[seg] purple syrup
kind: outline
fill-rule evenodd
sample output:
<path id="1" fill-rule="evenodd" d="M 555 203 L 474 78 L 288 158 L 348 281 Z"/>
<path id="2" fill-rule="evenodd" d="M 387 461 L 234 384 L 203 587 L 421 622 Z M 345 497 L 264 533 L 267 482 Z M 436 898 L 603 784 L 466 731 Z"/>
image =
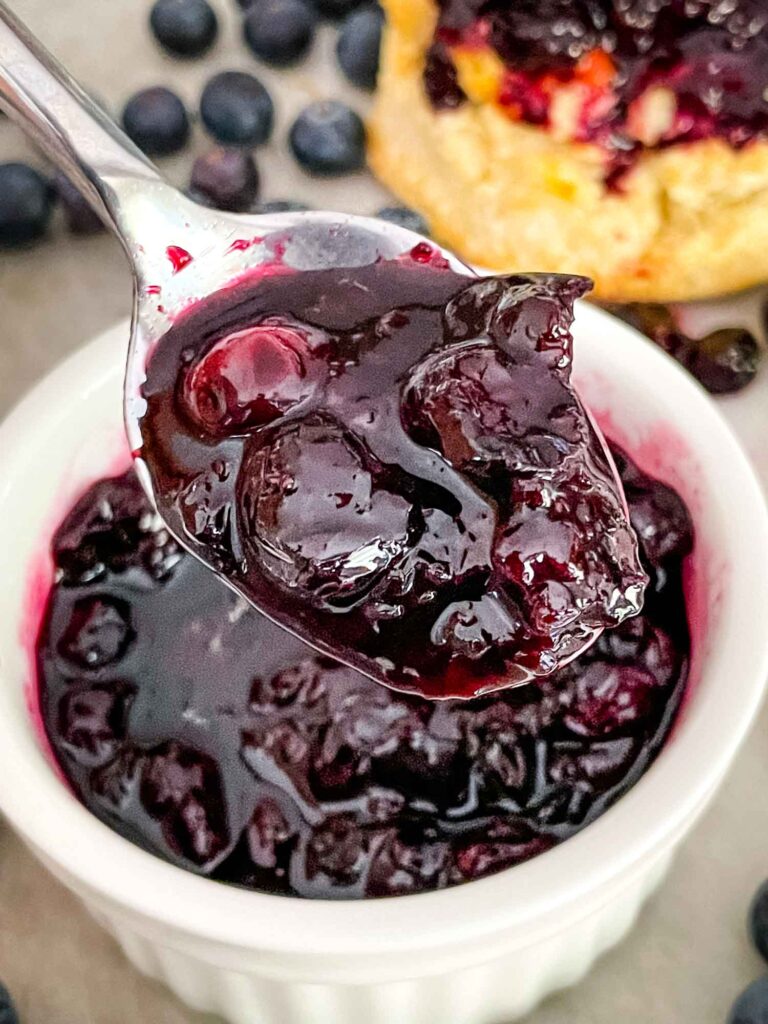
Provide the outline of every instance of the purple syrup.
<path id="1" fill-rule="evenodd" d="M 439 0 L 440 14 L 434 42 L 425 67 L 425 84 L 432 103 L 438 109 L 457 106 L 464 100 L 450 54 L 451 45 L 489 45 L 500 57 L 510 71 L 499 100 L 514 106 L 517 118 L 541 124 L 539 85 L 544 75 L 569 83 L 577 73 L 578 63 L 597 51 L 609 55 L 616 72 L 607 94 L 610 101 L 596 103 L 583 121 L 578 140 L 599 142 L 614 155 L 618 174 L 628 168 L 627 152 L 641 148 L 631 129 L 631 105 L 650 88 L 660 86 L 673 92 L 678 105 L 673 123 L 657 144 L 663 146 L 718 136 L 737 149 L 768 130 L 768 10 L 760 0 L 634 0 L 630 3 L 607 0 L 573 3 L 568 0 L 522 0 L 513 4 L 500 0 Z"/>
<path id="2" fill-rule="evenodd" d="M 681 565 L 692 544 L 692 528 L 684 505 L 673 491 L 643 474 L 620 451 L 615 453 L 651 582 L 642 613 L 602 635 L 584 655 L 545 681 L 481 699 L 437 703 L 394 692 L 309 648 L 262 616 L 174 543 L 150 508 L 134 473 L 95 484 L 68 514 L 52 542 L 56 576 L 37 644 L 40 701 L 46 732 L 64 774 L 84 806 L 121 835 L 179 866 L 217 880 L 268 892 L 319 898 L 355 898 L 424 892 L 479 878 L 542 853 L 594 820 L 642 776 L 668 736 L 685 689 L 690 655 Z"/>
<path id="3" fill-rule="evenodd" d="M 588 284 L 583 278 L 536 275 L 481 279 L 458 275 L 425 242 L 403 258 L 360 268 L 267 275 L 212 296 L 181 317 L 156 348 L 148 367 L 142 453 L 148 463 L 163 519 L 210 565 L 229 578 L 266 614 L 326 652 L 401 689 L 435 697 L 468 697 L 547 674 L 571 657 L 601 630 L 638 613 L 646 581 L 609 457 L 570 384 L 572 305 Z"/>

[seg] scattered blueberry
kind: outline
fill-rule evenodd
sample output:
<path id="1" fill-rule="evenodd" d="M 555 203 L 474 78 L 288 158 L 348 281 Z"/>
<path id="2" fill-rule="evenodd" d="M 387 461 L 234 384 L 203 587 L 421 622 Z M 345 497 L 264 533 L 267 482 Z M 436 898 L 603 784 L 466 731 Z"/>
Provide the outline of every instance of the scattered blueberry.
<path id="1" fill-rule="evenodd" d="M 280 67 L 285 67 L 296 63 L 306 54 L 313 40 L 317 21 L 317 11 L 305 0 L 260 0 L 249 8 L 244 23 L 244 36 L 248 45 L 256 56 L 267 63 Z"/>
<path id="2" fill-rule="evenodd" d="M 764 959 L 768 960 L 768 880 L 758 890 L 753 900 L 749 913 L 749 930 L 752 941 L 758 952 L 762 955 Z"/>
<path id="3" fill-rule="evenodd" d="M 245 72 L 227 71 L 214 76 L 205 87 L 201 99 L 200 112 L 204 125 L 217 141 L 226 145 L 255 146 L 266 142 L 272 134 L 274 119 L 274 109 L 272 100 L 267 90 L 257 78 Z"/>
<path id="4" fill-rule="evenodd" d="M 6 987 L 0 982 L 0 1024 L 19 1024 L 19 1018 L 12 999 Z"/>
<path id="5" fill-rule="evenodd" d="M 304 109 L 295 121 L 290 131 L 290 144 L 296 158 L 303 168 L 313 174 L 331 177 L 361 169 L 365 163 L 365 130 L 363 122 L 357 113 L 340 101 L 316 101 Z"/>
<path id="6" fill-rule="evenodd" d="M 40 238 L 46 233 L 53 207 L 53 191 L 49 182 L 33 168 L 23 163 L 9 162 L 0 165 L 0 247 L 13 247 L 23 245 Z"/>
<path id="7" fill-rule="evenodd" d="M 343 18 L 360 6 L 363 0 L 313 0 L 315 6 L 321 16 L 335 20 Z M 253 2 L 253 0 L 246 0 L 246 2 Z"/>
<path id="8" fill-rule="evenodd" d="M 379 57 L 384 17 L 381 8 L 376 4 L 362 7 L 354 11 L 345 19 L 339 34 L 336 51 L 339 64 L 344 74 L 351 83 L 361 88 L 372 91 L 376 85 L 379 67 Z"/>
<path id="9" fill-rule="evenodd" d="M 218 22 L 215 12 L 206 0 L 156 0 L 150 15 L 150 25 L 158 41 L 165 50 L 177 57 L 198 57 L 208 51 L 215 42 L 218 32 Z"/>
<path id="10" fill-rule="evenodd" d="M 190 190 L 194 197 L 201 196 L 207 205 L 223 210 L 234 212 L 244 212 L 250 209 L 258 194 L 259 186 L 259 174 L 254 160 L 250 153 L 240 149 L 217 147 L 195 161 L 191 175 Z"/>
<path id="11" fill-rule="evenodd" d="M 406 207 L 393 206 L 382 208 L 374 215 L 378 218 L 424 236 L 429 236 L 429 227 L 424 217 L 416 211 Z"/>
<path id="12" fill-rule="evenodd" d="M 187 112 L 180 98 L 167 87 L 153 87 L 135 94 L 128 102 L 123 111 L 123 126 L 127 134 L 141 150 L 149 156 L 167 156 L 180 151 L 188 141 L 190 133 L 190 124 Z"/>
<path id="13" fill-rule="evenodd" d="M 763 976 L 748 986 L 735 1002 L 728 1018 L 728 1024 L 768 1024 L 768 976 Z"/>
<path id="14" fill-rule="evenodd" d="M 271 200 L 258 203 L 252 208 L 252 212 L 258 214 L 273 214 L 289 212 L 304 212 L 310 209 L 310 207 L 300 202 L 289 200 Z"/>
<path id="15" fill-rule="evenodd" d="M 52 183 L 54 191 L 58 196 L 64 211 L 69 229 L 74 235 L 90 235 L 99 233 L 104 230 L 104 224 L 90 204 L 68 177 L 61 172 L 57 172 L 54 176 Z"/>

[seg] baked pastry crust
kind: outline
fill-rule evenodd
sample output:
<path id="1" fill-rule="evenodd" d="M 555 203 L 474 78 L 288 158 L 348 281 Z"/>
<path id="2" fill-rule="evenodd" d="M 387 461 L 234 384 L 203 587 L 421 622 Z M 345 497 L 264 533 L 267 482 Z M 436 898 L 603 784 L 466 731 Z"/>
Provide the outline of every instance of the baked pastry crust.
<path id="1" fill-rule="evenodd" d="M 425 215 L 435 236 L 469 262 L 496 271 L 552 271 L 584 274 L 595 280 L 595 296 L 614 301 L 675 301 L 707 297 L 743 289 L 768 280 L 768 141 L 756 140 L 738 151 L 717 138 L 644 152 L 617 192 L 604 185 L 604 157 L 597 145 L 560 141 L 543 129 L 512 120 L 494 104 L 467 102 L 455 110 L 435 111 L 422 86 L 425 56 L 433 36 L 438 10 L 433 0 L 382 0 L 388 16 L 376 102 L 369 126 L 369 160 L 376 175 L 403 200 Z"/>

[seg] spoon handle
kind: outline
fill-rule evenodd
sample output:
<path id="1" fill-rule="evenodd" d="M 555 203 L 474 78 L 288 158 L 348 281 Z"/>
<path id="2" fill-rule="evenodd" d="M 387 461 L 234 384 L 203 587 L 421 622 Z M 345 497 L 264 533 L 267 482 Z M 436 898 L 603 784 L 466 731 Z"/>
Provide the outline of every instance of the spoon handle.
<path id="1" fill-rule="evenodd" d="M 132 256 L 132 232 L 126 223 L 123 206 L 137 186 L 166 188 L 155 167 L 78 85 L 6 5 L 0 0 L 0 105 L 42 149 L 55 165 L 69 177 L 108 225 L 112 227 Z"/>

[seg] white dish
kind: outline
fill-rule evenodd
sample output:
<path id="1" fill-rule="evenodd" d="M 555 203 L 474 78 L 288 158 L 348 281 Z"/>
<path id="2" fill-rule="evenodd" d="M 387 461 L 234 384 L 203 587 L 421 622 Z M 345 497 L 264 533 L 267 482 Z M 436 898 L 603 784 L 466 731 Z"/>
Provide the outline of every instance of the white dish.
<path id="1" fill-rule="evenodd" d="M 0 428 L 0 580 L 0 809 L 51 870 L 85 901 L 141 969 L 168 982 L 179 995 L 198 1008 L 219 1012 L 238 1024 L 322 1024 L 482 1024 L 515 1018 L 555 988 L 573 981 L 629 927 L 642 901 L 662 876 L 673 852 L 721 780 L 755 713 L 768 671 L 768 514 L 752 471 L 715 406 L 681 369 L 633 331 L 582 303 L 575 328 L 577 377 L 581 392 L 610 437 L 625 445 L 643 467 L 678 487 L 693 511 L 698 536 L 691 574 L 694 656 L 690 695 L 674 734 L 648 773 L 615 807 L 577 836 L 542 856 L 490 878 L 438 893 L 359 903 L 310 902 L 237 890 L 185 873 L 135 847 L 106 828 L 77 802 L 53 772 L 31 712 L 34 634 L 50 569 L 46 544 L 61 515 L 86 485 L 127 461 L 120 422 L 120 390 L 128 325 L 122 324 L 76 354 L 39 384 Z"/>

